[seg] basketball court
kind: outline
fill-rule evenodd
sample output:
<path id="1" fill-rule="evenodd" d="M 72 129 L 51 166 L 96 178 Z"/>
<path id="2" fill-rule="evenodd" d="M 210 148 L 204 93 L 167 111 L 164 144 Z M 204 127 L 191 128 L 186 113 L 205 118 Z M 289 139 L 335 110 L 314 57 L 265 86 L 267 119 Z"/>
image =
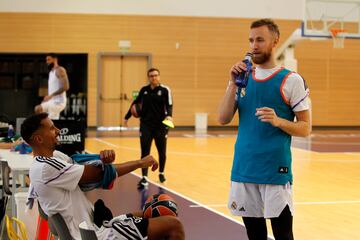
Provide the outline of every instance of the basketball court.
<path id="1" fill-rule="evenodd" d="M 358 239 L 357 229 L 360 224 L 360 192 L 357 188 L 360 183 L 360 131 L 338 131 L 316 131 L 308 139 L 294 138 L 293 145 L 294 197 L 295 206 L 294 233 L 297 239 Z M 236 132 L 230 131 L 212 131 L 198 137 L 192 132 L 171 131 L 168 143 L 168 158 L 165 172 L 168 180 L 162 186 L 158 180 L 157 173 L 148 173 L 152 183 L 147 194 L 152 194 L 164 190 L 172 195 L 180 203 L 179 216 L 184 222 L 187 239 L 247 239 L 241 218 L 231 216 L 227 208 L 227 203 L 232 155 Z M 139 140 L 136 132 L 124 132 L 125 137 L 87 137 L 86 142 L 86 149 L 91 152 L 96 152 L 102 149 L 115 149 L 118 162 L 139 158 L 140 150 Z M 140 171 L 136 171 L 136 175 L 130 175 L 123 180 L 119 179 L 116 186 L 116 199 L 111 192 L 101 193 L 108 197 L 107 203 L 116 209 L 116 213 L 139 210 L 144 199 L 143 194 L 136 189 Z M 152 155 L 157 157 L 156 151 L 153 146 Z M 99 195 L 95 194 L 90 195 L 95 199 Z M 271 229 L 268 230 L 271 238 Z"/>
<path id="2" fill-rule="evenodd" d="M 132 118 L 128 126 L 124 128 L 124 116 L 147 79 L 146 71 L 152 66 L 160 68 L 174 95 L 174 120 L 176 127 L 169 132 L 165 173 L 167 181 L 163 184 L 159 182 L 158 173 L 149 171 L 150 186 L 143 190 L 137 190 L 137 184 L 141 178 L 140 170 L 117 179 L 113 190 L 96 190 L 86 193 L 92 202 L 102 198 L 115 215 L 141 210 L 147 197 L 159 193 L 166 193 L 173 197 L 178 204 L 179 216 L 185 228 L 186 240 L 247 240 L 246 230 L 240 217 L 232 216 L 227 207 L 228 196 L 230 188 L 230 175 L 237 132 L 235 128 L 237 119 L 227 128 L 220 128 L 217 120 L 217 108 L 226 86 L 229 63 L 239 59 L 240 51 L 248 48 L 248 25 L 256 16 L 186 16 L 156 16 L 149 14 L 130 15 L 122 13 L 79 13 L 69 14 L 65 11 L 54 14 L 45 11 L 38 14 L 37 10 L 29 13 L 5 11 L 1 17 L 6 21 L 0 27 L 7 41 L 3 46 L 2 52 L 44 53 L 49 50 L 65 54 L 81 52 L 87 60 L 84 80 L 84 114 L 89 128 L 85 142 L 85 150 L 91 154 L 106 149 L 113 149 L 116 153 L 116 163 L 140 159 L 140 145 L 138 129 L 138 119 Z M 285 36 L 276 52 L 276 63 L 294 71 L 305 72 L 312 102 L 314 130 L 308 138 L 294 137 L 292 143 L 294 205 L 295 209 L 293 228 L 295 239 L 318 240 L 359 239 L 360 215 L 360 120 L 358 112 L 360 82 L 356 76 L 360 52 L 360 0 L 302 0 L 302 7 L 292 12 L 302 12 L 302 17 L 270 17 L 279 23 L 281 33 Z M 201 133 L 192 130 L 197 120 L 193 118 L 198 114 L 209 116 L 209 130 Z M 0 72 L 5 80 L 12 79 L 4 67 Z M 267 225 L 268 229 L 268 239 L 273 239 L 270 220 Z M 153 142 L 151 154 L 157 159 L 158 155 Z M 283 11 L 289 11 L 284 7 L 276 6 Z M 261 7 L 266 4 L 258 3 Z"/>
<path id="3" fill-rule="evenodd" d="M 114 191 L 97 191 L 88 194 L 93 201 L 101 195 L 110 207 L 117 214 L 141 209 L 147 196 L 161 192 L 166 192 L 175 198 L 179 205 L 179 217 L 184 224 L 187 240 L 247 239 L 246 232 L 240 217 L 230 216 L 227 206 L 233 151 L 236 135 L 236 131 L 212 131 L 199 135 L 192 131 L 170 131 L 168 143 L 166 173 L 167 180 L 164 185 L 159 183 L 157 172 L 149 174 L 151 182 L 148 190 L 138 191 L 136 187 L 140 177 L 140 170 L 118 180 Z M 360 183 L 360 131 L 318 130 L 307 138 L 294 138 L 293 142 L 294 200 L 295 204 L 294 235 L 297 239 L 358 239 L 357 231 L 360 224 L 360 192 L 357 187 Z M 360 0 L 305 0 L 302 23 L 277 51 L 277 58 L 280 63 L 293 70 L 297 71 L 297 63 L 294 54 L 294 49 L 301 41 L 332 41 L 332 47 L 336 50 L 345 48 L 347 39 L 360 39 Z M 128 107 L 131 95 L 136 94 L 130 90 L 140 88 L 143 76 L 135 73 L 143 73 L 152 63 L 152 57 L 146 54 L 116 53 L 99 53 L 98 58 L 98 73 L 97 122 L 98 129 L 112 129 L 125 130 L 117 123 L 122 123 L 123 116 Z M 86 151 L 97 152 L 102 149 L 115 149 L 118 162 L 140 158 L 140 148 L 137 131 L 123 131 L 119 132 L 97 132 L 89 135 L 86 141 Z M 118 79 L 115 85 L 102 79 Z M 268 224 L 269 239 L 273 239 L 270 224 Z M 135 128 L 138 122 L 132 121 L 130 127 Z M 154 145 L 151 153 L 157 157 Z M 119 69 L 130 69 L 131 71 L 119 72 Z M 126 78 L 133 79 L 130 83 Z"/>

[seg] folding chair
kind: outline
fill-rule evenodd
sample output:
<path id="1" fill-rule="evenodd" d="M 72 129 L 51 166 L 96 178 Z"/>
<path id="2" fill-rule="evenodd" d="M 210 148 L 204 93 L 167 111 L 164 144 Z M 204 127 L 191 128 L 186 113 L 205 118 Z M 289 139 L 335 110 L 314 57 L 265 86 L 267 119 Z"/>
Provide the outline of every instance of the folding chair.
<path id="1" fill-rule="evenodd" d="M 3 188 L 4 193 L 3 194 L 5 193 L 5 195 L 12 195 L 12 193 L 10 189 L 10 176 L 9 176 L 11 171 L 10 167 L 8 165 L 7 161 L 2 161 L 1 159 L 1 172 Z"/>
<path id="2" fill-rule="evenodd" d="M 65 221 L 61 215 L 60 213 L 56 213 L 56 214 L 51 216 L 48 218 L 49 226 L 51 228 L 50 226 L 54 226 L 55 229 L 58 237 L 62 240 L 71 240 L 73 239 L 67 226 Z"/>
<path id="3" fill-rule="evenodd" d="M 2 184 L 2 195 L 0 201 L 0 220 L 1 226 L 0 239 L 3 239 L 3 236 L 5 224 L 4 217 L 6 214 L 6 209 L 9 198 L 9 195 L 12 195 L 12 193 L 10 189 L 9 178 L 10 169 L 7 162 L 5 161 L 0 161 L 1 168 Z"/>
<path id="4" fill-rule="evenodd" d="M 43 225 L 43 221 L 48 221 L 48 216 L 47 215 L 43 210 L 38 201 L 38 209 L 40 218 L 38 224 L 37 231 L 36 235 L 38 239 L 39 238 L 41 230 L 40 230 Z M 51 240 L 51 238 L 53 235 L 55 239 L 58 239 L 57 233 L 55 227 L 49 224 L 49 222 L 48 222 L 48 226 L 50 230 L 47 235 L 47 240 Z"/>
<path id="5" fill-rule="evenodd" d="M 81 237 L 82 240 L 96 240 L 98 239 L 94 230 L 89 229 L 88 225 L 87 225 L 86 221 L 84 221 L 80 223 L 79 226 Z"/>
<path id="6" fill-rule="evenodd" d="M 72 240 L 72 237 L 68 228 L 64 220 L 60 214 L 58 213 L 50 217 L 47 216 L 41 207 L 38 203 L 38 208 L 40 217 L 48 221 L 48 224 L 51 234 L 48 234 L 47 239 L 50 240 L 52 236 L 56 239 L 65 240 Z"/>

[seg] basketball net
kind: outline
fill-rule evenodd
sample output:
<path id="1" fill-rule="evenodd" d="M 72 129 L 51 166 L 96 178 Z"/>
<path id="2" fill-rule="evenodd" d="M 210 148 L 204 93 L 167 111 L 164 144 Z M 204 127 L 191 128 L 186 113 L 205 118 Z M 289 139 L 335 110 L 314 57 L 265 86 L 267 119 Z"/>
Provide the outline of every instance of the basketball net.
<path id="1" fill-rule="evenodd" d="M 333 40 L 333 48 L 344 48 L 344 46 L 345 34 L 341 34 L 347 32 L 343 29 L 332 28 L 334 29 L 330 29 L 331 36 Z"/>

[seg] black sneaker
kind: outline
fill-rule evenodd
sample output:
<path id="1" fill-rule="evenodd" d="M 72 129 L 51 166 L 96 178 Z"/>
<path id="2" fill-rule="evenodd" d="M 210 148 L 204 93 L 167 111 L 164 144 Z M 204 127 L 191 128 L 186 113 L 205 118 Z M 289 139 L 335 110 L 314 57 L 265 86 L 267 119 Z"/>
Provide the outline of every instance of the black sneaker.
<path id="1" fill-rule="evenodd" d="M 139 182 L 138 185 L 138 189 L 140 190 L 148 187 L 149 184 L 147 180 L 145 180 L 147 179 L 143 177 Z"/>
<path id="2" fill-rule="evenodd" d="M 159 174 L 159 179 L 160 183 L 162 183 L 166 181 L 166 179 L 163 173 Z"/>

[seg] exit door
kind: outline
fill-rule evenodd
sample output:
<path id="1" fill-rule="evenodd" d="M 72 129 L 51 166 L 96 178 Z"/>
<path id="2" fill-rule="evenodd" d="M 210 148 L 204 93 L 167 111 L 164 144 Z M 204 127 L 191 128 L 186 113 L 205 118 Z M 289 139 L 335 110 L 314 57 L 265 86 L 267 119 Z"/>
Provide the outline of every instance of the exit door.
<path id="1" fill-rule="evenodd" d="M 141 87 L 147 84 L 147 71 L 151 65 L 151 56 L 147 54 L 135 54 L 137 53 L 118 54 L 101 54 L 99 60 L 98 99 L 97 122 L 97 126 L 110 127 L 123 126 L 124 118 L 133 100 L 133 96 L 141 89 Z M 129 127 L 134 127 L 139 125 L 138 120 L 132 120 L 128 122 Z"/>

